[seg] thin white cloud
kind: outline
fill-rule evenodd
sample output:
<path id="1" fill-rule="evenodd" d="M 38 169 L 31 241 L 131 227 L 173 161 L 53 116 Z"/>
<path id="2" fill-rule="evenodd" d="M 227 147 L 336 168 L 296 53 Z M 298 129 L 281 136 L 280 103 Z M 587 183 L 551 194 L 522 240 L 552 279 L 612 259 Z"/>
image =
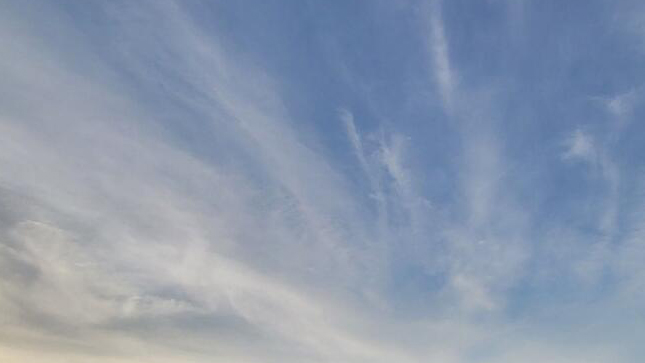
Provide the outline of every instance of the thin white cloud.
<path id="1" fill-rule="evenodd" d="M 443 23 L 442 4 L 442 0 L 432 0 L 430 3 L 429 25 L 430 25 L 429 50 L 432 56 L 433 72 L 445 108 L 448 113 L 452 112 L 453 106 L 453 96 L 455 85 L 455 81 L 449 54 L 449 47 L 445 32 L 445 28 Z"/>
<path id="2" fill-rule="evenodd" d="M 562 154 L 562 158 L 565 160 L 573 160 L 584 161 L 593 164 L 595 164 L 597 160 L 597 154 L 594 140 L 592 136 L 580 129 L 577 129 L 566 139 L 565 144 L 566 149 Z"/>
<path id="3" fill-rule="evenodd" d="M 642 97 L 642 91 L 639 89 L 632 89 L 632 90 L 607 98 L 603 98 L 603 101 L 607 109 L 614 118 L 619 124 L 619 126 L 623 126 L 631 120 L 635 109 L 638 105 Z"/>
<path id="4" fill-rule="evenodd" d="M 144 9 L 134 5 L 117 19 L 137 37 L 119 45 L 126 50 L 125 66 L 135 69 L 148 67 L 146 56 L 160 50 L 141 28 L 147 23 L 128 22 L 130 14 L 148 11 L 161 33 L 170 34 L 162 48 L 176 57 L 159 72 L 183 72 L 195 92 L 170 94 L 177 100 L 204 111 L 215 127 L 234 124 L 219 129 L 237 143 L 232 153 L 247 154 L 263 169 L 259 180 L 249 175 L 250 170 L 208 163 L 162 138 L 153 120 L 155 116 L 120 94 L 129 92 L 126 86 L 103 83 L 99 74 L 79 76 L 70 65 L 54 60 L 46 47 L 19 52 L 9 46 L 2 73 L 17 90 L 30 90 L 25 99 L 20 91 L 13 96 L 17 105 L 43 98 L 37 107 L 19 107 L 3 117 L 2 170 L 2 195 L 9 197 L 24 195 L 43 207 L 43 212 L 29 211 L 13 225 L 12 246 L 2 249 L 2 258 L 11 266 L 25 266 L 29 288 L 19 288 L 21 281 L 4 278 L 1 292 L 3 312 L 13 327 L 3 326 L 5 338 L 17 339 L 18 331 L 27 330 L 39 337 L 36 344 L 58 344 L 46 328 L 50 324 L 75 333 L 70 337 L 93 349 L 103 349 L 131 360 L 137 349 L 119 345 L 119 335 L 131 335 L 137 344 L 158 352 L 168 345 L 195 351 L 193 359 L 204 353 L 225 361 L 282 361 L 296 358 L 341 360 L 407 361 L 403 355 L 350 333 L 340 317 L 349 314 L 342 308 L 307 295 L 336 286 L 340 295 L 363 271 L 359 269 L 361 256 L 343 242 L 360 223 L 343 180 L 321 156 L 302 144 L 286 118 L 267 78 L 248 67 L 240 69 L 223 56 L 216 43 L 200 34 L 176 6 L 166 2 Z M 186 327 L 187 339 L 166 340 L 163 325 L 156 328 L 157 339 L 144 339 L 137 329 L 146 330 L 146 319 L 175 319 L 186 325 L 194 315 L 209 319 L 232 319 L 240 323 L 215 325 L 202 336 Z M 214 334 L 228 346 L 212 348 L 195 344 Z M 265 260 L 255 256 L 264 243 L 272 247 Z M 142 85 L 163 75 L 140 72 Z M 303 276 L 305 281 L 271 278 L 287 273 Z M 51 69 L 36 77 L 29 69 L 42 69 L 45 65 Z M 308 280 L 311 292 L 302 294 L 296 286 L 305 287 Z M 15 30 L 5 23 L 5 34 L 15 35 Z M 131 333 L 120 332 L 120 326 L 135 330 Z M 295 347 L 279 354 L 282 345 Z M 44 351 L 41 357 L 56 357 Z"/>
<path id="5" fill-rule="evenodd" d="M 341 109 L 339 113 L 341 120 L 344 122 L 347 134 L 353 148 L 355 155 L 364 171 L 367 171 L 369 169 L 364 150 L 362 141 L 355 124 L 353 114 L 346 109 Z"/>
<path id="6" fill-rule="evenodd" d="M 455 158 L 454 199 L 443 205 L 426 198 L 424 174 L 417 169 L 426 160 L 414 160 L 415 143 L 432 142 L 417 134 L 412 140 L 396 129 L 383 126 L 379 135 L 361 132 L 350 110 L 339 111 L 351 149 L 377 201 L 376 210 L 362 198 L 313 136 L 301 129 L 283 102 L 280 86 L 254 63 L 208 33 L 185 12 L 181 2 L 104 3 L 94 9 L 115 24 L 108 42 L 90 48 L 92 36 L 58 23 L 66 17 L 49 4 L 46 12 L 34 8 L 0 14 L 0 37 L 4 52 L 0 65 L 1 90 L 0 141 L 0 360 L 28 362 L 321 362 L 445 362 L 620 361 L 608 342 L 590 351 L 579 341 L 567 346 L 540 324 L 511 319 L 504 308 L 510 290 L 533 269 L 547 269 L 549 265 L 527 263 L 531 211 L 520 203 L 513 182 L 513 171 L 495 115 L 501 114 L 499 101 L 488 93 L 457 86 L 439 0 L 432 3 L 427 36 L 430 63 L 446 112 L 459 134 L 461 146 Z M 574 232 L 560 261 L 596 282 L 608 263 L 624 280 L 620 297 L 638 304 L 644 275 L 637 262 L 642 253 L 641 209 L 636 209 L 628 240 L 613 256 L 608 237 L 590 253 L 576 259 L 584 245 Z M 598 162 L 610 191 L 599 224 L 606 236 L 617 236 L 621 173 L 598 139 L 578 130 L 567 140 L 562 159 Z M 182 138 L 180 122 L 199 126 L 200 136 Z M 46 33 L 72 36 L 48 38 L 39 27 L 21 27 L 21 21 L 51 26 Z M 104 60 L 93 53 L 104 46 L 109 50 Z M 554 245 L 569 238 L 563 234 Z"/>
<path id="7" fill-rule="evenodd" d="M 508 167 L 505 156 L 501 153 L 503 140 L 498 139 L 495 120 L 499 117 L 493 90 L 467 89 L 459 86 L 450 57 L 450 48 L 442 14 L 442 0 L 431 1 L 427 15 L 430 28 L 428 53 L 432 62 L 431 72 L 438 87 L 444 108 L 450 121 L 457 124 L 460 136 L 463 141 L 459 165 L 459 180 L 461 192 L 464 198 L 459 208 L 464 217 L 444 223 L 443 236 L 448 242 L 448 250 L 452 257 L 449 265 L 451 294 L 456 294 L 458 303 L 467 311 L 496 310 L 504 306 L 505 292 L 522 275 L 526 259 L 525 240 L 527 214 L 517 206 L 513 195 L 504 189 L 505 178 Z"/>

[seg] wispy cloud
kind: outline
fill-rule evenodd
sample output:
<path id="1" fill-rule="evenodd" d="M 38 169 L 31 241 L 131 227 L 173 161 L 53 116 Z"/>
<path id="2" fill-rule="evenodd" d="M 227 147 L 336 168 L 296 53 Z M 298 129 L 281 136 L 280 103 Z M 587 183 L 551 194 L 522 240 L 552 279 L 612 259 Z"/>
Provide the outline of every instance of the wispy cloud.
<path id="1" fill-rule="evenodd" d="M 301 5 L 257 2 L 250 6 L 162 1 L 68 4 L 9 1 L 0 4 L 0 216 L 0 360 L 28 362 L 423 362 L 628 362 L 638 355 L 641 344 L 632 337 L 644 327 L 631 319 L 644 300 L 642 181 L 638 90 L 600 99 L 604 109 L 577 109 L 575 102 L 594 81 L 575 74 L 566 81 L 521 72 L 564 67 L 556 55 L 546 51 L 527 58 L 490 50 L 510 42 L 532 42 L 550 8 L 530 13 L 537 6 L 478 3 L 471 14 L 455 3 L 436 0 L 420 7 L 411 3 Z M 334 58 L 344 67 L 328 67 L 318 39 L 335 39 Z M 508 26 L 493 23 L 506 15 L 521 17 L 522 38 L 507 33 Z M 474 63 L 464 53 L 492 52 Z M 416 102 L 426 96 L 438 98 L 442 112 L 434 102 Z M 573 43 L 578 31 L 561 31 Z M 507 65 L 523 74 L 504 74 Z M 634 85 L 621 85 L 615 89 L 639 89 Z"/>
<path id="2" fill-rule="evenodd" d="M 506 291 L 522 273 L 526 256 L 525 247 L 526 213 L 518 208 L 512 191 L 504 190 L 510 166 L 502 152 L 504 140 L 499 138 L 498 110 L 500 106 L 494 91 L 487 89 L 469 88 L 459 85 L 455 78 L 449 55 L 449 43 L 446 36 L 440 1 L 433 1 L 426 15 L 433 32 L 427 37 L 432 61 L 430 69 L 433 75 L 446 112 L 448 121 L 455 124 L 461 141 L 459 153 L 457 184 L 464 201 L 450 207 L 457 210 L 458 216 L 442 223 L 442 231 L 452 257 L 447 273 L 450 282 L 448 286 L 456 295 L 460 305 L 468 312 L 485 311 L 494 311 L 505 305 Z"/>
<path id="3" fill-rule="evenodd" d="M 453 94 L 455 85 L 455 81 L 449 55 L 449 48 L 445 32 L 442 15 L 442 0 L 434 0 L 430 2 L 429 26 L 430 25 L 429 49 L 432 55 L 432 59 L 435 77 L 445 107 L 448 112 L 452 112 L 453 104 Z"/>
<path id="4" fill-rule="evenodd" d="M 591 135 L 587 134 L 582 129 L 577 129 L 566 141 L 565 150 L 562 155 L 563 159 L 568 160 L 580 160 L 594 164 L 596 163 L 597 159 L 595 143 Z"/>
<path id="5" fill-rule="evenodd" d="M 352 357 L 390 359 L 397 354 L 357 338 L 326 320 L 332 305 L 315 300 L 289 286 L 311 281 L 322 286 L 335 274 L 349 283 L 356 272 L 351 250 L 341 241 L 351 235 L 346 222 L 356 220 L 344 183 L 324 159 L 298 141 L 261 74 L 251 75 L 248 67 L 243 71 L 227 62 L 216 44 L 200 35 L 174 4 L 157 4 L 149 15 L 165 24 L 158 30 L 171 35 L 162 46 L 175 60 L 136 81 L 144 87 L 155 87 L 147 83 L 173 72 L 182 72 L 193 91 L 177 95 L 172 88 L 169 100 L 190 105 L 204 113 L 204 118 L 236 143 L 229 153 L 246 156 L 264 169 L 259 179 L 248 174 L 252 170 L 203 161 L 210 157 L 174 146 L 154 122 L 155 115 L 118 94 L 129 92 L 127 87 L 116 90 L 93 75 L 81 78 L 64 64 L 51 60 L 51 70 L 36 82 L 26 69 L 5 68 L 5 75 L 20 89 L 32 88 L 27 98 L 15 98 L 17 102 L 49 98 L 34 108 L 21 107 L 3 117 L 2 169 L 10 172 L 2 177 L 3 195 L 10 199 L 25 194 L 45 211 L 27 211 L 14 226 L 7 226 L 11 243 L 3 249 L 3 257 L 10 266 L 23 266 L 26 276 L 3 280 L 2 301 L 16 301 L 5 307 L 12 327 L 43 333 L 51 323 L 77 337 L 90 347 L 120 350 L 116 345 L 94 337 L 98 331 L 148 331 L 150 318 L 154 329 L 166 330 L 165 323 L 192 329 L 195 319 L 213 320 L 199 339 L 215 335 L 228 342 L 226 347 L 196 349 L 225 359 L 275 360 L 280 354 L 265 355 L 285 342 L 302 346 L 302 354 L 343 360 Z M 160 50 L 141 30 L 136 38 L 119 46 L 127 51 L 126 68 L 152 67 L 147 57 Z M 11 66 L 43 67 L 43 59 L 52 59 L 47 50 L 29 49 L 25 59 L 14 59 Z M 129 23 L 126 17 L 144 10 L 133 5 L 129 13 L 117 17 L 135 32 L 148 23 Z M 267 276 L 296 272 L 305 279 L 288 282 Z M 240 336 L 252 345 L 238 346 L 233 336 Z M 251 225 L 264 225 L 265 233 L 255 234 Z M 188 339 L 171 343 L 177 346 L 194 344 Z M 49 87 L 67 89 L 65 93 L 52 93 Z M 263 249 L 267 259 L 253 257 Z M 154 344 L 165 345 L 165 333 Z M 126 346 L 120 354 L 134 354 Z M 290 253 L 298 258 L 285 263 Z M 44 335 L 42 344 L 55 338 Z M 26 278 L 28 287 L 17 288 Z M 337 320 L 341 310 L 331 315 Z"/>

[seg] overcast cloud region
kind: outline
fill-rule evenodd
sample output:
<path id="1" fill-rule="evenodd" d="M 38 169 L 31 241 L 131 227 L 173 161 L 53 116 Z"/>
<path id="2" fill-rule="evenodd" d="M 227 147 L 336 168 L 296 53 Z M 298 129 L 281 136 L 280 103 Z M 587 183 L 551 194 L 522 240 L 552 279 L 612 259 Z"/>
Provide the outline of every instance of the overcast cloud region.
<path id="1" fill-rule="evenodd" d="M 104 363 L 272 363 L 641 363 L 645 358 L 645 71 L 645 3 L 639 0 L 388 0 L 358 1 L 0 0 L 0 362 Z"/>

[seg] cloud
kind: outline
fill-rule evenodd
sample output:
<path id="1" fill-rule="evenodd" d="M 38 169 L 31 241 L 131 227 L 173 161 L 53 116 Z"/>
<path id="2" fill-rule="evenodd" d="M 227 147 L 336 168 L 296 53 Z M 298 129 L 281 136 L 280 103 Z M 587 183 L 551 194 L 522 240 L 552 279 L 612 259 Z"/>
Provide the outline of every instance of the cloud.
<path id="1" fill-rule="evenodd" d="M 430 25 L 431 31 L 428 37 L 428 53 L 432 61 L 430 69 L 443 102 L 447 122 L 454 124 L 459 139 L 456 183 L 462 202 L 449 207 L 458 217 L 440 221 L 441 239 L 445 241 L 447 253 L 450 257 L 447 269 L 448 283 L 445 290 L 467 314 L 482 311 L 495 311 L 503 307 L 507 297 L 506 292 L 523 273 L 526 259 L 526 242 L 527 214 L 519 208 L 511 190 L 505 190 L 510 166 L 503 151 L 505 140 L 500 138 L 499 111 L 503 107 L 494 88 L 467 86 L 457 82 L 449 53 L 450 46 L 445 31 L 441 1 L 432 1 L 425 19 Z"/>
<path id="2" fill-rule="evenodd" d="M 566 160 L 578 160 L 587 162 L 595 165 L 597 156 L 593 137 L 582 130 L 578 129 L 565 141 L 566 148 L 561 157 Z"/>
<path id="3" fill-rule="evenodd" d="M 345 109 L 340 109 L 339 114 L 341 119 L 345 124 L 346 129 L 348 137 L 354 150 L 356 156 L 361 166 L 364 170 L 368 169 L 367 163 L 364 152 L 361 138 L 357 130 L 354 122 L 354 118 L 351 112 Z"/>
<path id="4" fill-rule="evenodd" d="M 434 0 L 430 2 L 429 11 L 429 23 L 430 27 L 429 46 L 429 51 L 432 56 L 433 72 L 445 109 L 450 113 L 453 107 L 453 95 L 455 83 L 452 67 L 450 62 L 448 40 L 447 42 L 442 16 L 442 0 Z"/>
<path id="5" fill-rule="evenodd" d="M 327 317 L 340 322 L 343 309 L 310 297 L 295 287 L 314 283 L 312 290 L 323 291 L 338 276 L 352 286 L 352 275 L 361 274 L 352 260 L 363 258 L 341 242 L 353 233 L 346 221 L 358 221 L 342 179 L 321 156 L 302 144 L 289 123 L 285 121 L 282 107 L 262 74 L 232 65 L 213 40 L 203 37 L 174 3 L 132 5 L 126 12 L 113 15 L 121 27 L 138 35 L 120 44 L 114 60 L 137 72 L 138 87 L 156 87 L 155 80 L 168 79 L 175 71 L 189 82 L 191 91 L 176 93 L 175 84 L 168 84 L 167 103 L 189 105 L 203 114 L 206 129 L 227 133 L 234 148 L 227 151 L 259 166 L 261 172 L 253 176 L 250 168 L 223 165 L 218 155 L 203 155 L 179 147 L 154 120 L 158 115 L 125 96 L 131 89 L 127 82 L 116 84 L 103 80 L 107 67 L 84 76 L 77 73 L 90 60 L 76 47 L 66 50 L 77 57 L 73 65 L 55 59 L 48 48 L 29 47 L 23 51 L 10 47 L 3 72 L 16 91 L 13 98 L 18 106 L 3 115 L 2 177 L 3 197 L 16 198 L 24 194 L 39 209 L 12 216 L 10 244 L 1 251 L 11 267 L 4 273 L 2 294 L 3 314 L 12 321 L 2 330 L 11 337 L 23 329 L 37 336 L 37 344 L 57 344 L 51 329 L 62 331 L 102 354 L 136 355 L 136 344 L 150 344 L 156 351 L 167 345 L 198 352 L 190 356 L 213 355 L 224 360 L 271 361 L 293 355 L 309 359 L 379 359 L 403 361 L 396 353 L 348 333 Z M 169 35 L 161 46 L 144 29 L 153 18 L 161 34 Z M 155 69 L 150 63 L 149 54 L 170 55 L 175 60 Z M 215 322 L 202 333 L 190 323 L 191 315 Z M 167 318 L 187 331 L 184 339 L 171 339 L 173 328 L 164 324 Z M 228 345 L 214 348 L 196 343 L 212 335 Z M 245 324 L 216 324 L 218 317 L 235 317 Z M 129 335 L 136 343 L 134 347 L 119 343 L 120 335 Z M 276 276 L 295 273 L 303 279 L 281 279 Z M 23 269 L 25 276 L 10 280 L 7 276 Z M 128 16 L 144 16 L 143 22 L 130 22 Z M 279 354 L 285 344 L 300 347 Z M 7 34 L 16 34 L 16 29 L 6 22 Z M 27 288 L 20 288 L 22 279 L 31 279 Z M 39 76 L 28 70 L 47 68 Z M 263 224 L 263 234 L 251 232 Z M 22 34 L 23 44 L 34 38 Z M 158 338 L 144 338 L 153 332 Z"/>
<path id="6" fill-rule="evenodd" d="M 0 41 L 4 50 L 0 65 L 0 326 L 0 360 L 70 362 L 415 362 L 628 361 L 640 346 L 632 337 L 643 328 L 625 311 L 642 306 L 642 198 L 629 187 L 643 177 L 630 174 L 618 155 L 621 132 L 637 125 L 633 122 L 604 136 L 593 127 L 574 129 L 554 157 L 594 165 L 594 172 L 576 176 L 590 189 L 567 190 L 568 173 L 544 162 L 548 142 L 562 140 L 560 130 L 546 122 L 535 135 L 521 130 L 524 118 L 546 119 L 533 94 L 461 66 L 470 64 L 450 39 L 468 39 L 452 17 L 459 4 L 433 1 L 419 14 L 415 4 L 382 2 L 380 13 L 336 4 L 320 12 L 316 5 L 280 7 L 286 4 L 188 4 L 176 1 L 113 2 L 65 6 L 51 2 L 9 2 L 0 5 Z M 522 14 L 522 38 L 500 32 L 487 18 L 471 18 L 482 37 L 474 38 L 471 51 L 489 50 L 488 34 L 517 42 L 531 42 L 533 8 L 521 5 L 507 10 Z M 341 59 L 360 45 L 368 57 L 349 57 L 339 76 L 318 58 L 319 38 L 338 40 L 334 55 Z M 606 105 L 616 119 L 636 114 L 632 98 L 620 96 Z M 426 87 L 435 88 L 444 110 L 408 102 Z M 339 30 L 330 19 L 366 16 Z M 503 52 L 490 56 L 504 65 L 518 61 Z M 408 25 L 413 16 L 422 17 L 427 33 Z M 394 33 L 367 24 L 398 24 Z M 532 89 L 533 78 L 516 80 Z M 458 74 L 476 81 L 458 82 Z"/>
<path id="7" fill-rule="evenodd" d="M 633 105 L 635 95 L 633 91 L 618 95 L 607 100 L 606 103 L 608 109 L 614 116 L 619 117 L 623 117 L 627 115 L 631 112 Z"/>

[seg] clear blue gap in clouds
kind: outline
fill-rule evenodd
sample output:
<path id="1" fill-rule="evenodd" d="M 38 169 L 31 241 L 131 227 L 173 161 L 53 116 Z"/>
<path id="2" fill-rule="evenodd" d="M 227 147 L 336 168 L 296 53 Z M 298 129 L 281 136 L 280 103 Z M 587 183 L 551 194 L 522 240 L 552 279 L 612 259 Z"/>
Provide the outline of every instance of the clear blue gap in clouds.
<path id="1" fill-rule="evenodd" d="M 481 362 L 639 362 L 645 352 L 641 344 L 645 278 L 645 209 L 643 103 L 645 75 L 645 6 L 638 1 L 435 0 L 423 1 L 143 1 L 139 2 L 7 1 L 0 5 L 0 360 L 27 362 Z"/>

